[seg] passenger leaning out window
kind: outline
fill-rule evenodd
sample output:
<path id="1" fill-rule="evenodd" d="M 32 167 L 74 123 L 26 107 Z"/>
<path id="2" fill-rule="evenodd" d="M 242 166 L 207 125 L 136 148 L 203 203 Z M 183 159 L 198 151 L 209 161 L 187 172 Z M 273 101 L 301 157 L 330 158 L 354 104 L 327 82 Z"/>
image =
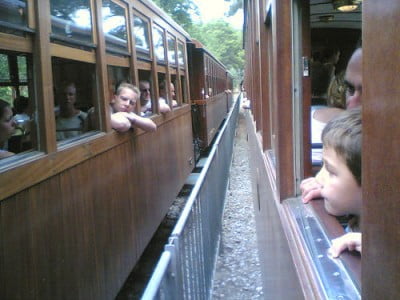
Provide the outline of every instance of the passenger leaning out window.
<path id="1" fill-rule="evenodd" d="M 140 92 L 138 88 L 128 83 L 121 83 L 117 88 L 115 93 L 111 101 L 111 126 L 116 130 L 122 132 L 128 131 L 131 127 L 137 127 L 145 131 L 155 131 L 157 127 L 155 123 L 150 119 L 142 117 L 134 113 L 134 109 L 138 100 L 140 96 Z"/>

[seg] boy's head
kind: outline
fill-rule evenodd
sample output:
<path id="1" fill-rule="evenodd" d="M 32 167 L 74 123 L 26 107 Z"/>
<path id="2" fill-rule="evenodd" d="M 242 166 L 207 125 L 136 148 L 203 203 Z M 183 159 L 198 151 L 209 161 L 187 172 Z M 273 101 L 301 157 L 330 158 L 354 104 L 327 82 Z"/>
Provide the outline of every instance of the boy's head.
<path id="1" fill-rule="evenodd" d="M 354 109 L 343 113 L 328 123 L 322 133 L 324 167 L 329 172 L 329 177 L 324 183 L 321 194 L 325 199 L 325 206 L 328 212 L 334 215 L 340 215 L 351 214 L 360 215 L 361 211 L 361 116 L 360 109 Z"/>

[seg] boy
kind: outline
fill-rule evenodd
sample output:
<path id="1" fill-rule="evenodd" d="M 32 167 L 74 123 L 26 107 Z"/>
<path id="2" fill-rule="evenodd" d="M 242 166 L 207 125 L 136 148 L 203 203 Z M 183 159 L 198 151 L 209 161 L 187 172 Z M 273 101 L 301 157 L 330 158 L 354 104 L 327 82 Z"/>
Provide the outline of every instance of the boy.
<path id="1" fill-rule="evenodd" d="M 353 215 L 354 219 L 350 223 L 346 229 L 347 232 L 354 231 L 359 231 L 359 224 L 362 206 L 361 171 L 361 115 L 360 108 L 346 111 L 328 123 L 322 133 L 324 167 L 328 173 L 328 176 L 323 183 L 321 192 L 327 212 L 336 216 L 349 215 Z M 337 257 L 345 249 L 361 251 L 361 233 L 350 232 L 332 241 L 332 246 L 330 250 L 333 257 Z"/>

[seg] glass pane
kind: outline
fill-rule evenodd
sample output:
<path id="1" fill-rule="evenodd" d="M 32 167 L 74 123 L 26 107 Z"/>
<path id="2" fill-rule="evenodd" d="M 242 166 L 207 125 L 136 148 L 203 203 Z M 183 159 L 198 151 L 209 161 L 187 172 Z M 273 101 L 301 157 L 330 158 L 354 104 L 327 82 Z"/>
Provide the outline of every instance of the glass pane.
<path id="1" fill-rule="evenodd" d="M 8 56 L 5 54 L 0 54 L 0 82 L 9 82 L 10 80 L 10 73 L 9 69 Z"/>
<path id="2" fill-rule="evenodd" d="M 25 97 L 29 97 L 29 91 L 28 86 L 20 86 L 19 89 L 20 95 Z"/>
<path id="3" fill-rule="evenodd" d="M 183 67 L 185 65 L 184 56 L 184 45 L 180 43 L 178 43 L 178 60 L 179 66 Z"/>
<path id="4" fill-rule="evenodd" d="M 175 44 L 175 40 L 170 36 L 169 35 L 167 39 L 168 47 L 168 60 L 170 64 L 175 65 L 176 65 L 176 59 Z"/>
<path id="5" fill-rule="evenodd" d="M 27 64 L 26 57 L 24 56 L 18 56 L 17 58 L 18 68 L 19 80 L 23 82 L 25 82 L 28 80 L 27 71 Z"/>
<path id="6" fill-rule="evenodd" d="M 157 60 L 161 62 L 165 62 L 165 54 L 164 50 L 165 48 L 163 36 L 163 30 L 158 27 L 159 26 L 154 26 L 153 32 L 153 36 L 154 50 Z"/>
<path id="7" fill-rule="evenodd" d="M 95 65 L 93 64 L 53 57 L 52 64 L 54 82 L 55 100 L 55 111 L 56 133 L 57 141 L 68 140 L 68 142 L 77 140 L 86 132 L 98 129 L 98 120 L 97 91 Z M 93 122 L 89 126 L 88 121 L 89 116 L 93 116 Z"/>
<path id="8" fill-rule="evenodd" d="M 27 26 L 27 17 L 26 0 L 20 1 L 0 0 L 0 20 L 6 22 L 22 26 Z"/>
<path id="9" fill-rule="evenodd" d="M 0 87 L 0 99 L 4 100 L 10 104 L 11 105 L 12 105 L 13 99 L 13 88 L 9 86 L 4 86 Z"/>
<path id="10" fill-rule="evenodd" d="M 134 16 L 134 29 L 135 41 L 137 53 L 140 56 L 150 57 L 149 35 L 147 22 L 141 18 L 137 16 Z"/>
<path id="11" fill-rule="evenodd" d="M 63 38 L 68 38 L 83 42 L 92 42 L 92 26 L 90 6 L 90 0 L 51 0 L 50 2 L 52 26 L 52 33 Z"/>
<path id="12" fill-rule="evenodd" d="M 13 121 L 12 126 L 8 126 L 8 132 L 0 137 L 0 148 L 7 151 L 5 154 L 10 156 L 31 150 L 38 149 L 37 136 L 38 136 L 37 127 L 37 116 L 35 100 L 33 96 L 29 97 L 29 91 L 28 84 L 33 85 L 33 80 L 27 83 L 28 73 L 32 75 L 32 70 L 31 57 L 26 57 L 30 54 L 1 53 L 0 57 L 7 57 L 10 62 L 10 76 L 12 81 L 12 85 L 0 87 L 0 99 L 5 100 L 10 108 L 6 108 L 9 114 L 12 106 L 11 116 Z M 24 82 L 19 78 L 18 74 L 25 74 Z M 19 63 L 21 58 L 23 58 L 24 63 Z M 2 158 L 0 150 L 0 158 Z"/>
<path id="13" fill-rule="evenodd" d="M 103 19 L 103 30 L 105 34 L 106 46 L 109 49 L 123 50 L 126 51 L 128 50 L 127 35 L 127 29 L 126 24 L 125 11 L 122 7 L 109 0 L 104 0 L 103 3 L 102 13 Z"/>

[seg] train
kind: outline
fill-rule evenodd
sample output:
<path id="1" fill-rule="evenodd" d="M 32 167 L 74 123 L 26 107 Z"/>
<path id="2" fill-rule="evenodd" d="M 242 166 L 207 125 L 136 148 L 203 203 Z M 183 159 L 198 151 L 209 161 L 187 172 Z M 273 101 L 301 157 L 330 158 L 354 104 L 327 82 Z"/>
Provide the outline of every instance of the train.
<path id="1" fill-rule="evenodd" d="M 369 0 L 357 1 L 311 0 L 304 1 L 274 0 L 253 1 L 244 0 L 244 44 L 246 56 L 244 87 L 251 106 L 246 115 L 250 147 L 254 202 L 263 274 L 263 285 L 267 299 L 396 299 L 400 297 L 400 289 L 397 283 L 400 275 L 400 266 L 397 246 L 400 241 L 398 225 L 399 203 L 399 142 L 397 137 L 400 131 L 397 119 L 399 114 L 400 76 L 399 42 L 396 26 L 400 13 L 400 2 L 393 0 L 375 1 Z M 362 47 L 362 185 L 363 202 L 361 222 L 362 234 L 362 254 L 346 252 L 338 259 L 330 258 L 327 251 L 332 239 L 345 233 L 339 220 L 326 212 L 322 200 L 314 200 L 306 205 L 302 203 L 299 185 L 302 180 L 316 173 L 311 158 L 311 148 L 310 111 L 312 95 L 312 62 L 321 45 L 336 46 L 342 55 L 336 65 L 337 71 L 344 70 L 351 53 L 358 47 Z"/>
<path id="2" fill-rule="evenodd" d="M 225 66 L 152 2 L 147 0 L 61 1 L 46 0 L 42 1 L 0 1 L 0 97 L 12 105 L 15 99 L 23 97 L 29 99 L 25 112 L 30 118 L 17 123 L 17 131 L 8 142 L 8 150 L 16 155 L 0 159 L 0 299 L 111 299 L 115 297 L 135 265 L 202 153 L 209 148 L 233 102 L 233 80 Z M 149 117 L 158 126 L 155 132 L 146 132 L 137 128 L 123 134 L 111 128 L 109 103 L 118 84 L 124 81 L 139 85 L 139 81 L 149 81 L 151 91 L 153 112 Z M 98 120 L 96 127 L 64 140 L 56 140 L 57 124 L 56 117 L 64 91 L 62 87 L 64 82 L 73 82 L 76 88 L 76 108 L 85 113 L 93 108 Z M 167 101 L 171 112 L 159 113 L 160 85 L 168 87 Z M 140 115 L 140 104 L 138 100 L 135 110 Z M 174 99 L 171 83 L 176 90 Z"/>

